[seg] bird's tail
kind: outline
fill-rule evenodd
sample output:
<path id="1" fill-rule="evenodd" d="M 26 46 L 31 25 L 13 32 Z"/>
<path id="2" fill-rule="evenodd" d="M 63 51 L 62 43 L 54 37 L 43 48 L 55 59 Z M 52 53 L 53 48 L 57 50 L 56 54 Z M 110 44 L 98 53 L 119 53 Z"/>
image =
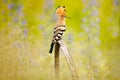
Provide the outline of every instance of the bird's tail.
<path id="1" fill-rule="evenodd" d="M 54 43 L 52 41 L 51 44 L 50 48 L 49 53 L 52 53 L 54 45 Z"/>

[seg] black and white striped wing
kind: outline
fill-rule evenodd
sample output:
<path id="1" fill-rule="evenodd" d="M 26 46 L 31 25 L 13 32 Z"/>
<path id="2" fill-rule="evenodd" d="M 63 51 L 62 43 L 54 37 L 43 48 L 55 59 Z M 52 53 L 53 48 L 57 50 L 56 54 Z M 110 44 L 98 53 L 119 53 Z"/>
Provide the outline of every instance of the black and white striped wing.
<path id="1" fill-rule="evenodd" d="M 66 30 L 66 29 L 65 25 L 60 25 L 54 28 L 54 32 L 53 39 L 56 41 L 60 40 L 61 38 L 62 40 L 62 36 Z"/>

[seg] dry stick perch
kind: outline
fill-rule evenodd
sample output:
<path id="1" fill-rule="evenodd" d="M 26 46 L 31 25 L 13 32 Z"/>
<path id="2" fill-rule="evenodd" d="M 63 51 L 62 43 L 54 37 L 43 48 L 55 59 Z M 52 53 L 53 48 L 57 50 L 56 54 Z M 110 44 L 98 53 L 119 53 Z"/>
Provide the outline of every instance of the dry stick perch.
<path id="1" fill-rule="evenodd" d="M 59 50 L 60 46 L 59 43 L 56 43 L 55 48 L 55 57 L 54 55 L 55 59 L 55 69 L 56 79 L 59 80 L 60 79 L 59 76 Z"/>
<path id="2" fill-rule="evenodd" d="M 61 47 L 62 51 L 63 51 L 68 65 L 71 72 L 71 73 L 73 80 L 79 80 L 75 67 L 75 65 L 74 65 L 72 57 L 68 51 L 66 46 L 63 40 L 59 40 L 55 47 L 55 53 L 56 57 L 55 55 L 55 61 L 58 61 L 58 62 L 55 62 L 55 64 L 56 68 L 55 66 L 56 73 L 56 77 L 60 78 L 58 77 L 59 75 L 59 56 L 58 57 L 59 53 L 59 47 Z M 58 65 L 57 66 L 57 64 L 58 64 Z"/>

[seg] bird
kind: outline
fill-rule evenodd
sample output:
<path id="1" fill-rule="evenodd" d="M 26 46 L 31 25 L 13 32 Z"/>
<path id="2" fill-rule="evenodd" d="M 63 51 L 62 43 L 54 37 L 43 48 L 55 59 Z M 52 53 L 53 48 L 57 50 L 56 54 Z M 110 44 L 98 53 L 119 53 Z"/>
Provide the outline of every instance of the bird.
<path id="1" fill-rule="evenodd" d="M 53 33 L 54 33 L 52 37 L 52 41 L 50 47 L 49 53 L 52 53 L 54 46 L 56 43 L 57 42 L 62 39 L 62 35 L 65 33 L 66 29 L 66 25 L 65 18 L 71 18 L 67 16 L 66 17 L 67 10 L 66 12 L 65 6 L 59 6 L 56 8 L 56 12 L 58 19 L 54 28 Z"/>

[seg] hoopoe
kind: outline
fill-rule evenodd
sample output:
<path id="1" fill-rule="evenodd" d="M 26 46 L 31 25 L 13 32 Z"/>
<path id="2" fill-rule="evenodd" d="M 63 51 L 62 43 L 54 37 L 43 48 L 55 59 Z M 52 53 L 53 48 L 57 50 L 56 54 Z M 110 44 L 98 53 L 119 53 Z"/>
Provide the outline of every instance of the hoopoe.
<path id="1" fill-rule="evenodd" d="M 62 39 L 62 36 L 66 30 L 66 27 L 65 18 L 69 18 L 71 17 L 67 17 L 66 14 L 65 6 L 58 6 L 58 9 L 57 7 L 56 11 L 58 18 L 58 20 L 54 28 L 54 32 L 53 30 L 54 33 L 52 39 L 51 45 L 50 48 L 49 53 L 52 53 L 53 49 L 54 46 L 56 42 Z"/>

